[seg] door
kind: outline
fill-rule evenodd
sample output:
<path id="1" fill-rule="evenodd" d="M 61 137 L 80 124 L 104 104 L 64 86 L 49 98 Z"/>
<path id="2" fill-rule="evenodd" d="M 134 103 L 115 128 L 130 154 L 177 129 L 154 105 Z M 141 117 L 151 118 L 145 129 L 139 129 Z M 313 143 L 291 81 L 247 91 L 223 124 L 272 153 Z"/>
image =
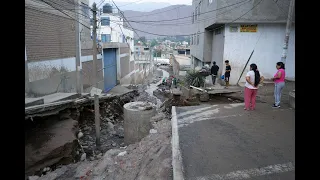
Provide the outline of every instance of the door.
<path id="1" fill-rule="evenodd" d="M 116 49 L 112 48 L 114 49 L 109 48 L 111 49 L 104 49 L 103 52 L 104 71 L 104 91 L 107 92 L 111 90 L 112 88 L 116 86 L 117 82 L 117 76 L 116 53 Z"/>

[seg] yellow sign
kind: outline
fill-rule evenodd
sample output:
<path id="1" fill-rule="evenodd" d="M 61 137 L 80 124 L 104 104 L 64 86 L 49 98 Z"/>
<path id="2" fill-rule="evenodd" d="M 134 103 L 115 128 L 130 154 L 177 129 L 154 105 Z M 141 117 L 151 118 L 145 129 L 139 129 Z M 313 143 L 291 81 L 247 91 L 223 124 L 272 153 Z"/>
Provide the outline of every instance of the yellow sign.
<path id="1" fill-rule="evenodd" d="M 257 32 L 257 25 L 240 25 L 240 32 Z"/>

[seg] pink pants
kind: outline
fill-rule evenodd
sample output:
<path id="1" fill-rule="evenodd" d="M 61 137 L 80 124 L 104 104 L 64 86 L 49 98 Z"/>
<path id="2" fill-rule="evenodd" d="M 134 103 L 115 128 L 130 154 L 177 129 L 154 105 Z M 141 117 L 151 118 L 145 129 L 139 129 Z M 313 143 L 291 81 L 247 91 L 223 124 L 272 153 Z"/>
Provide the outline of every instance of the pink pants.
<path id="1" fill-rule="evenodd" d="M 245 103 L 245 107 L 248 111 L 250 107 L 250 102 L 251 104 L 251 108 L 252 110 L 255 109 L 256 101 L 257 89 L 250 89 L 246 87 L 245 88 L 244 96 Z"/>

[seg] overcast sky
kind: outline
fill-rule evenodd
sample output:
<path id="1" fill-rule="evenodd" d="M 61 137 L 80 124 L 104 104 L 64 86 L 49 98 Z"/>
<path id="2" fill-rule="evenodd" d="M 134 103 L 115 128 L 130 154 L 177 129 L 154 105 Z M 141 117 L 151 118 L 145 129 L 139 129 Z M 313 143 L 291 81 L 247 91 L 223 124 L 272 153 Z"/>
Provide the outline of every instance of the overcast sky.
<path id="1" fill-rule="evenodd" d="M 192 0 L 140 0 L 142 1 L 136 0 L 113 0 L 116 2 L 114 3 L 121 2 L 135 2 L 139 3 L 144 2 L 161 2 L 170 3 L 172 5 L 183 4 L 190 5 L 192 4 Z M 97 3 L 101 2 L 99 1 L 101 0 L 88 0 L 90 1 L 90 5 L 95 1 Z M 109 1 L 110 0 L 105 0 L 105 2 Z M 129 4 L 128 6 L 130 6 Z"/>

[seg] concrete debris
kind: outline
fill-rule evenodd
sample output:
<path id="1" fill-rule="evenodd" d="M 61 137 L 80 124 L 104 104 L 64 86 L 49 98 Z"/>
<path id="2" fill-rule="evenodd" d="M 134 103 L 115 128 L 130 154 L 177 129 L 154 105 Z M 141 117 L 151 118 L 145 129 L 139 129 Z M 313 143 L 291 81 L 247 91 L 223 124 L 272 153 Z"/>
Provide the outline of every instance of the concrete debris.
<path id="1" fill-rule="evenodd" d="M 125 151 L 120 153 L 116 156 L 123 156 L 128 153 L 127 152 L 127 151 Z"/>
<path id="2" fill-rule="evenodd" d="M 84 153 L 81 155 L 81 159 L 79 160 L 84 161 L 86 158 L 86 153 Z"/>
<path id="3" fill-rule="evenodd" d="M 157 130 L 153 129 L 150 129 L 149 133 L 150 131 L 150 134 L 154 134 L 157 133 Z"/>
<path id="4" fill-rule="evenodd" d="M 108 122 L 108 129 L 109 131 L 113 131 L 114 129 L 114 124 L 110 122 Z"/>
<path id="5" fill-rule="evenodd" d="M 30 176 L 29 175 L 28 180 L 36 180 L 40 178 L 39 176 Z"/>
<path id="6" fill-rule="evenodd" d="M 80 131 L 77 136 L 78 138 L 79 139 L 85 135 Z"/>

